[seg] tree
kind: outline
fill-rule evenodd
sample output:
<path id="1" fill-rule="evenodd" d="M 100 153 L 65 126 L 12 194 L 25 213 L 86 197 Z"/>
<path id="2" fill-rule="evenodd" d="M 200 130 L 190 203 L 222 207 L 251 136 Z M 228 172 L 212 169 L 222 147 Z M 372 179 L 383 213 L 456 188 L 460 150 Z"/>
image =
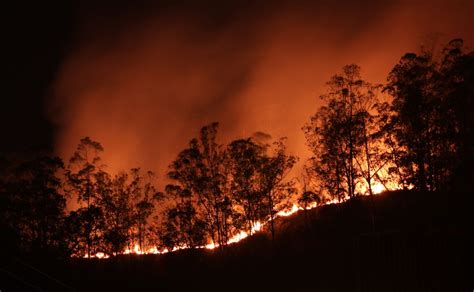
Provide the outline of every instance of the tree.
<path id="1" fill-rule="evenodd" d="M 365 184 L 369 194 L 372 194 L 372 181 L 378 170 L 378 166 L 381 162 L 377 155 L 377 149 L 379 142 L 375 139 L 378 129 L 374 122 L 378 103 L 377 92 L 380 86 L 371 84 L 363 80 L 360 75 L 360 68 L 356 65 L 348 65 L 343 68 L 343 73 L 339 75 L 334 75 L 327 84 L 328 88 L 328 93 L 320 97 L 327 103 L 312 117 L 310 122 L 303 127 L 306 137 L 307 143 L 314 155 L 310 160 L 309 169 L 319 180 L 324 190 L 340 200 L 354 197 L 358 191 L 358 184 Z"/>
<path id="2" fill-rule="evenodd" d="M 310 206 L 314 204 L 318 205 L 323 202 L 323 198 L 321 195 L 321 191 L 315 189 L 320 188 L 319 184 L 311 183 L 314 181 L 312 175 L 311 171 L 305 164 L 303 167 L 303 171 L 299 180 L 299 183 L 301 187 L 301 194 L 297 201 L 299 205 L 303 210 L 307 210 Z"/>
<path id="3" fill-rule="evenodd" d="M 251 138 L 232 141 L 227 147 L 227 151 L 230 173 L 229 188 L 237 208 L 242 210 L 243 220 L 246 224 L 237 224 L 237 226 L 243 225 L 249 234 L 251 234 L 256 224 L 268 221 L 270 222 L 270 229 L 273 240 L 275 235 L 274 220 L 277 213 L 288 205 L 290 195 L 296 191 L 292 180 L 288 180 L 286 176 L 296 162 L 296 157 L 291 155 L 286 155 L 285 139 L 281 139 L 274 143 L 274 148 L 269 150 L 269 144 L 257 143 Z M 272 150 L 274 153 L 267 153 Z"/>
<path id="4" fill-rule="evenodd" d="M 32 159 L 13 167 L 11 175 L 4 183 L 3 193 L 8 200 L 8 206 L 5 211 L 3 221 L 9 223 L 11 228 L 18 234 L 23 251 L 34 252 L 44 252 L 48 250 L 58 252 L 61 247 L 61 239 L 60 237 L 66 199 L 60 192 L 62 186 L 62 182 L 58 174 L 63 168 L 63 163 L 61 159 L 57 157 L 48 157 L 44 156 Z"/>
<path id="5" fill-rule="evenodd" d="M 398 160 L 400 167 L 406 175 L 408 183 L 421 190 L 435 191 L 448 188 L 456 177 L 473 177 L 470 165 L 473 161 L 473 147 L 472 138 L 466 138 L 472 136 L 473 119 L 466 109 L 472 107 L 473 84 L 473 53 L 464 53 L 462 39 L 454 39 L 442 51 L 441 55 L 437 56 L 431 51 L 424 50 L 419 53 L 406 53 L 389 74 L 387 86 L 385 90 L 393 96 L 391 124 L 401 154 Z M 462 184 L 469 184 L 472 180 L 467 178 Z"/>
<path id="6" fill-rule="evenodd" d="M 93 205 L 86 207 L 82 207 L 77 210 L 70 212 L 65 219 L 64 229 L 65 227 L 64 238 L 67 243 L 68 249 L 73 256 L 82 257 L 90 257 L 102 251 L 103 239 L 102 234 L 102 230 L 104 223 L 104 217 L 101 209 Z"/>
<path id="7" fill-rule="evenodd" d="M 429 181 L 431 160 L 433 152 L 433 146 L 431 118 L 433 113 L 433 105 L 434 89 L 433 84 L 436 73 L 435 66 L 430 53 L 426 52 L 420 55 L 410 53 L 404 55 L 400 61 L 389 74 L 386 90 L 393 96 L 392 109 L 395 114 L 392 121 L 397 125 L 393 127 L 399 147 L 406 148 L 405 157 L 400 161 L 411 175 L 408 178 L 408 182 L 423 190 L 435 188 Z"/>
<path id="8" fill-rule="evenodd" d="M 342 120 L 338 117 L 339 113 L 334 102 L 322 108 L 311 118 L 311 122 L 303 127 L 307 139 L 307 143 L 313 155 L 305 166 L 307 171 L 313 175 L 319 183 L 322 189 L 331 196 L 341 200 L 345 199 L 347 194 L 344 177 L 346 156 L 343 150 L 343 141 L 340 139 L 339 130 L 342 126 L 338 121 Z"/>
<path id="9" fill-rule="evenodd" d="M 274 218 L 278 212 L 287 207 L 290 195 L 297 192 L 294 186 L 294 181 L 286 179 L 289 172 L 293 167 L 297 160 L 296 156 L 288 155 L 286 152 L 286 147 L 284 143 L 284 139 L 280 139 L 274 143 L 274 152 L 272 156 L 264 155 L 261 159 L 261 163 L 259 177 L 259 185 L 264 197 L 264 202 L 268 208 L 267 217 L 270 223 L 270 229 L 273 241 L 275 236 Z"/>
<path id="10" fill-rule="evenodd" d="M 103 171 L 99 171 L 95 176 L 97 196 L 97 206 L 102 212 L 103 218 L 102 220 L 103 224 L 100 229 L 101 236 L 103 237 L 103 248 L 106 254 L 111 255 L 115 255 L 124 251 L 127 245 L 130 240 L 130 236 L 129 232 L 133 223 L 133 217 L 131 201 L 131 193 L 127 185 L 128 179 L 128 174 L 124 172 L 119 173 L 113 177 Z"/>
<path id="11" fill-rule="evenodd" d="M 379 126 L 380 130 L 375 134 L 376 138 L 381 140 L 382 146 L 379 153 L 380 160 L 385 162 L 378 168 L 386 166 L 387 172 L 387 176 L 381 177 L 376 173 L 378 179 L 385 187 L 387 183 L 392 181 L 399 187 L 405 190 L 410 186 L 409 179 L 410 175 L 407 168 L 404 167 L 407 163 L 406 147 L 402 147 L 398 144 L 397 137 L 398 130 L 399 125 L 395 122 L 394 115 L 391 106 L 388 102 L 377 104 L 377 114 L 375 123 Z"/>
<path id="12" fill-rule="evenodd" d="M 262 168 L 262 158 L 266 148 L 255 143 L 250 139 L 239 139 L 231 142 L 227 147 L 228 163 L 230 171 L 229 189 L 233 199 L 236 203 L 241 211 L 242 220 L 238 220 L 238 226 L 244 226 L 248 234 L 252 234 L 252 232 L 257 223 L 261 223 L 265 219 L 267 212 L 263 203 L 265 195 L 260 187 L 260 172 Z"/>
<path id="13" fill-rule="evenodd" d="M 470 111 L 474 105 L 474 51 L 467 52 L 462 39 L 453 39 L 447 44 L 443 50 L 439 69 L 441 77 L 439 81 L 440 86 L 443 93 L 442 98 L 443 102 L 442 107 L 442 112 L 448 117 L 441 123 L 446 127 L 450 127 L 445 135 L 451 143 L 445 146 L 451 146 L 448 150 L 455 153 L 447 162 L 450 167 L 448 174 L 447 184 L 452 184 L 453 187 L 468 192 L 473 190 L 474 172 L 471 167 L 474 163 L 474 143 L 472 138 L 474 126 L 474 117 Z"/>
<path id="14" fill-rule="evenodd" d="M 159 200 L 163 199 L 163 195 L 161 192 L 157 192 L 155 186 L 153 185 L 154 173 L 150 171 L 147 172 L 145 176 L 142 175 L 139 168 L 134 168 L 130 170 L 131 181 L 128 187 L 131 193 L 132 201 L 132 235 L 138 239 L 138 244 L 141 251 L 143 251 L 144 247 L 147 243 L 149 220 L 150 216 L 154 213 L 156 208 L 155 205 Z"/>
<path id="15" fill-rule="evenodd" d="M 66 172 L 67 183 L 67 190 L 71 193 L 75 195 L 79 203 L 84 204 L 87 209 L 94 207 L 94 210 L 83 210 L 81 218 L 85 220 L 97 220 L 95 215 L 103 213 L 98 210 L 97 201 L 99 196 L 97 178 L 105 178 L 100 173 L 102 167 L 99 154 L 104 151 L 100 143 L 92 140 L 88 136 L 81 139 L 69 162 Z M 96 249 L 92 246 L 96 241 L 92 239 L 97 237 L 97 234 L 85 233 L 79 233 L 86 237 L 85 240 L 87 244 L 87 255 L 91 257 L 93 249 Z M 85 222 L 85 229 L 95 233 L 100 231 L 94 227 L 96 222 Z"/>
<path id="16" fill-rule="evenodd" d="M 229 237 L 229 232 L 228 228 L 230 219 L 229 206 L 230 200 L 223 190 L 225 184 L 224 153 L 220 144 L 216 142 L 218 127 L 216 122 L 202 128 L 200 132 L 199 139 L 192 139 L 189 144 L 188 148 L 180 152 L 176 160 L 171 163 L 168 177 L 175 182 L 173 187 L 179 187 L 181 192 L 189 193 L 196 208 L 196 214 L 202 214 L 202 217 L 206 223 L 206 231 L 213 243 L 223 247 L 226 244 Z"/>
<path id="17" fill-rule="evenodd" d="M 179 247 L 193 248 L 205 245 L 207 243 L 206 230 L 206 223 L 197 212 L 192 199 L 192 195 L 189 191 L 178 186 L 168 185 L 166 188 L 166 193 L 173 198 L 174 203 L 170 208 L 166 209 L 164 216 L 164 221 L 161 227 L 158 231 L 161 245 L 170 250 Z"/>

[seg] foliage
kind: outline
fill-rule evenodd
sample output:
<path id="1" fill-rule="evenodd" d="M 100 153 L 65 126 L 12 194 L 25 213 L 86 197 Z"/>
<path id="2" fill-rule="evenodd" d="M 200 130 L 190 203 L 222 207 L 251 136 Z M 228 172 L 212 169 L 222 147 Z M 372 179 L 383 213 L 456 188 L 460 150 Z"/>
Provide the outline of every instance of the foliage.
<path id="1" fill-rule="evenodd" d="M 473 160 L 472 128 L 474 123 L 472 116 L 466 109 L 472 107 L 472 100 L 474 92 L 473 81 L 474 70 L 473 63 L 473 53 L 464 53 L 462 40 L 454 39 L 446 46 L 439 57 L 434 56 L 433 52 L 423 51 L 418 54 L 411 53 L 405 54 L 389 74 L 386 90 L 393 98 L 390 121 L 398 148 L 404 150 L 399 152 L 398 163 L 405 174 L 407 183 L 412 185 L 421 190 L 439 190 L 451 188 L 455 175 L 459 177 L 472 178 L 472 171 L 470 167 Z M 465 179 L 462 184 L 467 184 Z"/>
<path id="2" fill-rule="evenodd" d="M 322 188 L 332 196 L 340 200 L 356 196 L 358 184 L 365 184 L 370 194 L 372 193 L 371 187 L 373 178 L 377 173 L 376 169 L 380 166 L 381 160 L 378 141 L 374 138 L 378 135 L 379 126 L 375 124 L 378 106 L 377 92 L 380 86 L 371 84 L 361 79 L 360 68 L 356 65 L 348 65 L 343 68 L 342 74 L 334 75 L 327 84 L 329 92 L 320 98 L 326 102 L 303 128 L 307 139 L 308 145 L 313 154 L 308 166 L 313 175 L 317 177 Z"/>
<path id="3" fill-rule="evenodd" d="M 49 249 L 58 249 L 61 244 L 61 225 L 64 215 L 65 204 L 66 200 L 60 192 L 62 182 L 58 175 L 63 168 L 63 164 L 60 158 L 43 156 L 27 161 L 21 163 L 10 170 L 9 176 L 3 178 L 1 190 L 1 196 L 5 201 L 5 208 L 2 212 L 2 221 L 7 223 L 11 229 L 16 233 L 20 241 L 21 249 L 30 252 L 44 252 Z"/>
<path id="4" fill-rule="evenodd" d="M 6 238 L 2 242 L 6 250 L 32 254 L 50 252 L 55 255 L 92 256 L 98 253 L 113 256 L 138 247 L 141 252 L 156 246 L 169 249 L 201 247 L 210 243 L 223 248 L 233 236 L 245 231 L 250 235 L 258 223 L 269 222 L 270 233 L 275 237 L 274 219 L 278 213 L 296 203 L 304 209 L 324 203 L 328 198 L 343 200 L 359 195 L 373 195 L 372 185 L 376 183 L 385 186 L 393 184 L 399 188 L 414 188 L 428 192 L 451 190 L 472 193 L 474 154 L 473 130 L 474 116 L 471 112 L 474 94 L 474 52 L 467 52 L 461 39 L 454 39 L 437 55 L 430 51 L 405 54 L 390 72 L 384 88 L 363 80 L 358 65 L 347 65 L 327 82 L 327 93 L 321 96 L 324 103 L 303 128 L 312 156 L 305 164 L 302 188 L 298 190 L 296 182 L 289 174 L 297 162 L 297 157 L 287 153 L 285 137 L 270 143 L 271 136 L 262 132 L 224 144 L 218 142 L 218 122 L 206 125 L 169 166 L 168 177 L 170 181 L 163 193 L 156 191 L 154 174 L 136 168 L 111 174 L 102 163 L 101 155 L 104 150 L 101 144 L 87 137 L 81 139 L 66 167 L 60 158 L 43 156 L 21 161 L 0 159 L 0 228 Z M 66 198 L 78 202 L 74 210 L 66 211 Z M 379 101 L 384 94 L 392 98 L 391 102 Z M 297 202 L 291 200 L 299 190 Z M 375 210 L 371 210 L 374 227 Z"/>

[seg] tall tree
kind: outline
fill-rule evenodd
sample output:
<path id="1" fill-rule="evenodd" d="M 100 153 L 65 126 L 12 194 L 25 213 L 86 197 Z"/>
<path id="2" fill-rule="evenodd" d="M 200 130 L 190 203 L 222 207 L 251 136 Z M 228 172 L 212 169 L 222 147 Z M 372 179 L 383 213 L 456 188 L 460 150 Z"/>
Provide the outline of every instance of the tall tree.
<path id="1" fill-rule="evenodd" d="M 321 99 L 326 102 L 303 128 L 310 148 L 314 155 L 310 160 L 309 168 L 317 176 L 326 191 L 332 193 L 334 197 L 341 199 L 355 196 L 358 189 L 358 184 L 364 183 L 370 195 L 372 192 L 372 181 L 377 172 L 380 159 L 375 158 L 378 143 L 375 139 L 375 134 L 378 130 L 374 124 L 374 117 L 378 102 L 377 97 L 377 91 L 380 86 L 371 84 L 361 78 L 360 69 L 357 65 L 348 65 L 343 68 L 342 74 L 334 75 L 327 84 L 328 88 L 327 94 L 322 95 Z"/>
<path id="2" fill-rule="evenodd" d="M 259 171 L 259 185 L 264 197 L 264 201 L 267 206 L 267 217 L 270 223 L 270 229 L 273 241 L 275 237 L 275 231 L 274 220 L 277 213 L 289 205 L 289 199 L 292 194 L 297 192 L 294 185 L 294 181 L 287 178 L 289 172 L 297 161 L 296 156 L 286 154 L 286 146 L 284 142 L 285 139 L 280 139 L 274 143 L 274 153 L 271 155 L 264 155 L 261 159 L 261 167 Z"/>
<path id="3" fill-rule="evenodd" d="M 449 188 L 455 177 L 473 177 L 470 165 L 473 161 L 473 142 L 468 137 L 472 136 L 473 120 L 472 116 L 467 109 L 472 107 L 473 85 L 473 52 L 468 53 L 464 52 L 463 41 L 459 39 L 453 39 L 438 56 L 431 51 L 423 50 L 419 53 L 406 53 L 388 75 L 388 83 L 386 89 L 393 97 L 391 122 L 395 135 L 396 142 L 401 150 L 399 161 L 403 170 L 406 174 L 408 183 L 421 190 L 437 190 Z M 466 179 L 467 185 L 472 180 Z"/>
<path id="4" fill-rule="evenodd" d="M 264 146 L 259 145 L 255 143 L 250 139 L 240 139 L 233 141 L 228 145 L 227 150 L 230 172 L 229 189 L 233 199 L 241 212 L 239 212 L 242 216 L 241 225 L 245 226 L 247 233 L 251 234 L 257 223 L 263 222 L 266 216 L 267 212 L 263 203 L 266 195 L 261 188 L 260 182 L 260 177 L 263 164 L 263 157 L 266 150 Z"/>
<path id="5" fill-rule="evenodd" d="M 377 105 L 377 110 L 376 123 L 380 130 L 374 134 L 381 142 L 378 155 L 383 163 L 382 163 L 380 167 L 386 167 L 386 175 L 381 177 L 377 173 L 376 175 L 379 181 L 385 186 L 389 183 L 392 182 L 400 188 L 406 190 L 410 185 L 409 178 L 411 175 L 405 165 L 407 165 L 407 148 L 399 145 L 397 138 L 397 133 L 401 130 L 397 129 L 400 125 L 396 123 L 392 109 L 391 104 L 387 102 L 384 102 Z"/>
<path id="6" fill-rule="evenodd" d="M 229 212 L 229 202 L 228 195 L 222 190 L 225 185 L 224 153 L 222 147 L 217 141 L 218 123 L 213 123 L 202 128 L 200 132 L 199 139 L 192 139 L 188 148 L 180 152 L 176 160 L 172 162 L 168 175 L 174 182 L 174 186 L 191 195 L 192 200 L 196 205 L 197 213 L 202 215 L 206 223 L 206 231 L 208 235 L 212 240 L 214 244 L 221 246 L 225 245 L 229 236 L 228 221 L 231 220 Z"/>
<path id="7" fill-rule="evenodd" d="M 153 172 L 149 171 L 144 175 L 141 172 L 139 168 L 134 168 L 130 170 L 131 181 L 128 187 L 131 193 L 132 201 L 132 236 L 137 238 L 140 250 L 143 251 L 145 247 L 149 242 L 148 238 L 149 220 L 150 216 L 155 212 L 157 202 L 163 199 L 163 194 L 157 191 L 153 183 L 155 176 Z"/>
<path id="8" fill-rule="evenodd" d="M 133 216 L 131 192 L 128 187 L 128 174 L 124 172 L 119 173 L 113 177 L 102 170 L 95 174 L 95 179 L 97 195 L 97 206 L 102 210 L 103 216 L 103 226 L 101 226 L 101 235 L 103 238 L 103 248 L 105 253 L 109 255 L 115 255 L 124 251 L 127 245 L 130 240 L 130 236 L 129 232 L 132 227 L 133 221 Z"/>
<path id="9" fill-rule="evenodd" d="M 474 105 L 474 51 L 467 51 L 462 39 L 452 39 L 445 47 L 442 52 L 439 71 L 441 76 L 439 82 L 442 93 L 442 112 L 445 118 L 441 123 L 445 126 L 449 127 L 444 136 L 452 142 L 447 145 L 448 150 L 455 153 L 454 157 L 448 157 L 447 162 L 447 168 L 451 170 L 449 173 L 448 184 L 453 184 L 453 188 L 457 188 L 468 192 L 473 190 L 474 172 L 472 166 L 474 163 L 474 143 L 472 138 L 474 129 L 474 115 L 470 112 Z"/>
<path id="10" fill-rule="evenodd" d="M 433 100 L 435 94 L 433 84 L 436 77 L 435 65 L 433 61 L 432 56 L 429 52 L 425 52 L 419 55 L 413 53 L 405 54 L 397 65 L 393 68 L 388 77 L 388 83 L 386 89 L 393 97 L 392 110 L 396 113 L 393 120 L 396 125 L 394 128 L 399 147 L 406 148 L 405 157 L 401 162 L 406 163 L 402 166 L 410 170 L 408 172 L 412 174 L 408 179 L 408 183 L 414 185 L 418 188 L 423 190 L 435 188 L 429 181 L 430 173 L 430 164 L 433 152 L 434 142 L 431 135 L 433 132 L 432 122 L 433 106 Z"/>
<path id="11" fill-rule="evenodd" d="M 85 214 L 81 218 L 85 220 L 96 220 L 97 214 L 102 214 L 101 210 L 96 210 L 99 208 L 97 204 L 98 196 L 98 187 L 97 178 L 104 177 L 99 175 L 102 167 L 99 154 L 104 151 L 102 145 L 98 142 L 91 140 L 88 136 L 81 139 L 69 162 L 66 172 L 67 183 L 67 190 L 74 195 L 77 199 L 85 208 L 89 209 L 93 208 L 94 210 L 85 210 L 80 214 Z M 91 221 L 84 223 L 86 228 L 89 232 L 81 233 L 86 237 L 85 240 L 87 244 L 87 254 L 89 257 L 92 255 L 93 245 L 98 243 L 92 239 L 97 237 L 98 230 L 94 228 L 95 223 Z"/>

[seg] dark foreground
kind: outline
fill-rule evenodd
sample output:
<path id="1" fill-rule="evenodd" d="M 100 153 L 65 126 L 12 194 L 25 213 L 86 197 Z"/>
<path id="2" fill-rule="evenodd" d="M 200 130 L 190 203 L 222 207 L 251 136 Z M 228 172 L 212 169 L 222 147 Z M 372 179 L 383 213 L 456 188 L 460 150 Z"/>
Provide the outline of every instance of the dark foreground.
<path id="1" fill-rule="evenodd" d="M 325 206 L 311 210 L 299 212 L 291 217 L 279 219 L 277 238 L 273 244 L 269 235 L 263 233 L 231 246 L 222 251 L 196 250 L 187 250 L 165 255 L 122 256 L 106 260 L 89 260 L 73 259 L 65 261 L 42 259 L 7 257 L 2 260 L 0 284 L 0 291 L 92 291 L 109 291 L 114 290 L 129 291 L 144 290 L 167 291 L 285 291 L 474 291 L 472 201 L 471 196 L 436 193 L 393 192 L 377 196 L 372 199 L 368 197 L 356 199 L 343 204 Z"/>

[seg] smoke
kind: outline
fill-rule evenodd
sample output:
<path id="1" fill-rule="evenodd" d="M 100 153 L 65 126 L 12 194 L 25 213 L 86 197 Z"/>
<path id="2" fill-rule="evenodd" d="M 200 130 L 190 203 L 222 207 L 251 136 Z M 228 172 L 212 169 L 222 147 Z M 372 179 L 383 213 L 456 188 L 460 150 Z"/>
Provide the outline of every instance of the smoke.
<path id="1" fill-rule="evenodd" d="M 274 138 L 288 136 L 289 151 L 303 159 L 309 156 L 301 128 L 320 105 L 318 97 L 324 90 L 324 83 L 345 64 L 356 63 L 362 66 L 362 73 L 368 81 L 383 82 L 387 74 L 403 53 L 416 50 L 425 39 L 438 40 L 442 46 L 450 38 L 461 37 L 470 42 L 473 38 L 473 4 L 469 2 L 408 1 L 404 2 L 376 1 L 351 1 L 275 2 L 245 1 L 221 4 L 210 2 L 201 3 L 173 1 L 139 7 L 119 5 L 113 9 L 107 6 L 92 9 L 93 5 L 85 4 L 77 9 L 77 31 L 71 48 L 52 87 L 54 93 L 48 106 L 49 115 L 57 126 L 56 151 L 64 158 L 69 158 L 81 137 L 88 136 L 101 142 L 105 149 L 104 159 L 111 171 L 138 166 L 156 171 L 162 180 L 170 162 L 204 124 L 220 121 L 220 134 L 223 141 L 249 136 L 258 131 L 268 133 Z"/>

